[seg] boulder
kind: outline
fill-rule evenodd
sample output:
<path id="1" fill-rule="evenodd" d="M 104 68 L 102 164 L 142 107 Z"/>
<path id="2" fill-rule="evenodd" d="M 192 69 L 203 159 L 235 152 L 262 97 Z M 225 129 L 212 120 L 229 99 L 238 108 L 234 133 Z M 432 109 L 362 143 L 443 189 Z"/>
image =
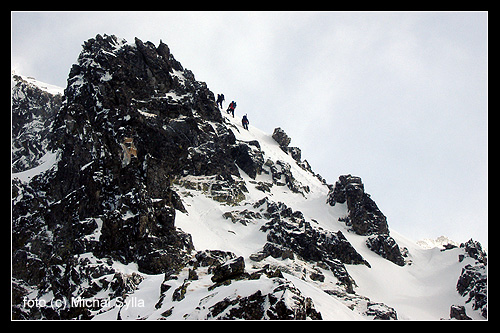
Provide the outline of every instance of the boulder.
<path id="1" fill-rule="evenodd" d="M 452 305 L 450 308 L 450 319 L 465 320 L 472 320 L 472 318 L 471 318 L 466 315 L 466 311 L 464 306 L 456 305 Z"/>
<path id="2" fill-rule="evenodd" d="M 244 259 L 241 255 L 240 257 L 230 260 L 220 265 L 216 266 L 213 270 L 213 275 L 211 280 L 218 283 L 235 277 L 239 275 L 244 273 L 245 267 Z"/>
<path id="3" fill-rule="evenodd" d="M 284 130 L 279 127 L 277 128 L 275 128 L 273 132 L 272 137 L 279 145 L 285 152 L 287 152 L 286 148 L 287 148 L 291 141 L 291 138 L 286 134 Z"/>
<path id="4" fill-rule="evenodd" d="M 250 178 L 255 179 L 256 176 L 261 173 L 264 162 L 263 154 L 257 141 L 251 142 L 239 142 L 238 144 L 234 145 L 231 153 L 236 163 Z"/>
<path id="5" fill-rule="evenodd" d="M 366 243 L 367 247 L 374 252 L 386 259 L 400 266 L 404 266 L 405 262 L 404 258 L 398 245 L 394 239 L 387 235 L 384 234 L 380 235 L 373 235 L 367 238 Z"/>
<path id="6" fill-rule="evenodd" d="M 397 320 L 397 314 L 394 308 L 388 306 L 382 303 L 376 303 L 369 301 L 367 304 L 367 311 L 364 313 L 368 316 L 373 316 L 375 321 L 376 320 Z"/>

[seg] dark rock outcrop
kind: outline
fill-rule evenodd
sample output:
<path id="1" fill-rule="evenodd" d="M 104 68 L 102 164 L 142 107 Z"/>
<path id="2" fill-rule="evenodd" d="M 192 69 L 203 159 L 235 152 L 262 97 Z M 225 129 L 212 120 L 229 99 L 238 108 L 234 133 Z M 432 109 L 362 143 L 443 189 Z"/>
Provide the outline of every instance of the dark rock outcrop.
<path id="1" fill-rule="evenodd" d="M 274 131 L 272 135 L 272 137 L 279 145 L 285 152 L 287 152 L 286 148 L 288 147 L 291 141 L 291 138 L 286 134 L 284 130 L 278 127 L 279 128 L 275 128 Z"/>
<path id="2" fill-rule="evenodd" d="M 282 278 L 276 277 L 272 279 L 275 287 L 269 292 L 263 292 L 259 290 L 249 296 L 236 298 L 227 297 L 209 308 L 209 313 L 206 319 L 234 319 L 257 320 L 267 319 L 274 320 L 305 320 L 307 319 L 318 320 L 322 319 L 321 314 L 315 309 L 311 298 L 305 297 L 302 294 L 291 282 Z"/>
<path id="3" fill-rule="evenodd" d="M 450 319 L 465 320 L 470 320 L 473 319 L 466 315 L 466 311 L 464 306 L 456 305 L 452 305 L 450 308 Z"/>
<path id="4" fill-rule="evenodd" d="M 240 256 L 240 257 L 230 260 L 224 263 L 217 266 L 213 269 L 213 275 L 211 279 L 214 282 L 221 282 L 244 273 L 245 267 L 244 258 Z"/>
<path id="5" fill-rule="evenodd" d="M 467 298 L 466 303 L 472 302 L 472 306 L 474 310 L 480 310 L 481 314 L 484 318 L 487 318 L 487 299 L 488 295 L 487 290 L 487 273 L 485 264 L 472 265 L 468 264 L 463 268 L 456 287 L 459 294 Z"/>
<path id="6" fill-rule="evenodd" d="M 348 175 L 339 176 L 339 180 L 335 183 L 335 187 L 328 194 L 327 202 L 332 206 L 338 203 L 347 203 L 348 213 L 346 225 L 350 225 L 355 232 L 360 235 L 389 234 L 387 220 L 383 213 L 379 210 L 376 204 L 371 198 L 369 194 L 364 191 L 364 186 L 360 177 Z"/>
<path id="7" fill-rule="evenodd" d="M 370 302 L 370 300 L 367 304 L 367 309 L 365 313 L 368 316 L 373 316 L 375 320 L 396 320 L 398 319 L 397 314 L 394 308 L 388 306 L 382 303 L 378 303 Z"/>
<path id="8" fill-rule="evenodd" d="M 274 257 L 289 258 L 293 258 L 293 253 L 297 254 L 305 260 L 316 262 L 324 262 L 349 292 L 353 292 L 354 281 L 350 276 L 345 268 L 344 264 L 363 264 L 370 267 L 369 263 L 361 256 L 347 240 L 340 230 L 336 233 L 313 227 L 310 222 L 306 221 L 300 211 L 294 211 L 281 202 L 277 203 L 272 202 L 266 197 L 255 204 L 254 208 L 260 208 L 264 215 L 271 220 L 263 226 L 260 230 L 267 232 L 267 242 L 261 253 L 254 254 L 253 258 L 259 259 L 270 255 Z"/>
<path id="9" fill-rule="evenodd" d="M 16 84 L 12 88 L 12 173 L 21 172 L 39 165 L 39 160 L 47 152 L 51 134 L 51 126 L 54 119 L 61 106 L 62 98 L 61 94 L 52 94 L 23 79 L 21 76 L 12 74 L 12 82 Z"/>
<path id="10" fill-rule="evenodd" d="M 404 266 L 405 262 L 404 258 L 398 245 L 395 240 L 391 237 L 387 235 L 373 235 L 366 240 L 366 244 L 370 250 L 378 254 L 384 258 L 400 266 Z"/>
<path id="11" fill-rule="evenodd" d="M 239 176 L 237 164 L 246 168 L 246 157 L 250 158 L 253 170 L 258 174 L 258 156 L 252 143 L 236 143 L 234 135 L 223 123 L 223 118 L 216 106 L 213 93 L 188 70 L 183 68 L 161 41 L 157 48 L 153 43 L 139 40 L 129 43 L 114 36 L 99 35 L 85 42 L 77 62 L 71 68 L 61 107 L 58 101 L 45 101 L 45 95 L 40 93 L 38 98 L 54 106 L 54 114 L 49 127 L 50 136 L 42 148 L 48 151 L 58 152 L 58 161 L 52 169 L 32 179 L 29 184 L 13 179 L 13 258 L 17 258 L 12 270 L 16 288 L 22 295 L 25 287 L 36 286 L 68 302 L 71 294 L 79 284 L 73 277 L 72 269 L 75 256 L 88 252 L 104 260 L 118 260 L 125 264 L 135 261 L 141 272 L 152 274 L 164 273 L 172 274 L 184 266 L 193 248 L 191 237 L 175 226 L 175 210 L 184 210 L 181 200 L 171 185 L 174 180 L 185 175 L 222 177 L 232 188 L 235 183 L 232 176 Z M 67 319 L 82 315 L 59 310 L 52 314 L 39 313 L 39 317 Z M 15 119 L 15 127 L 20 129 L 30 119 L 19 117 Z M 19 316 L 31 316 L 20 311 Z"/>
<path id="12" fill-rule="evenodd" d="M 459 261 L 462 262 L 465 256 L 466 256 L 470 257 L 474 259 L 479 263 L 486 265 L 487 265 L 487 255 L 485 251 L 483 250 L 481 244 L 477 241 L 473 241 L 475 240 L 471 239 L 465 243 L 460 244 L 460 248 L 464 248 L 465 254 L 459 256 Z"/>
<path id="13" fill-rule="evenodd" d="M 394 239 L 389 236 L 389 230 L 386 217 L 378 208 L 376 204 L 371 198 L 369 194 L 364 191 L 364 186 L 360 177 L 348 175 L 342 175 L 329 192 L 327 199 L 327 203 L 333 206 L 338 203 L 342 204 L 346 203 L 348 211 L 348 215 L 341 219 L 357 234 L 370 237 L 366 240 L 366 244 L 369 249 L 386 259 L 400 266 L 404 265 L 405 261 L 401 252 L 402 251 Z"/>
<path id="14" fill-rule="evenodd" d="M 232 151 L 232 155 L 235 160 L 235 162 L 250 178 L 255 179 L 256 176 L 262 172 L 262 167 L 264 163 L 263 153 L 260 149 L 260 144 L 256 141 L 252 141 L 248 142 L 240 142 L 234 145 L 234 147 Z"/>

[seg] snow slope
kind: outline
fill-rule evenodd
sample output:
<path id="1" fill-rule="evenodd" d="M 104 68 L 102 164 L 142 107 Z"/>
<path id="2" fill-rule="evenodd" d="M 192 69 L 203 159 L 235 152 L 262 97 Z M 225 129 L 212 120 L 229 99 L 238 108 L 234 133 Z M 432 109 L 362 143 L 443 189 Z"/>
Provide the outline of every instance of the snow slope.
<path id="1" fill-rule="evenodd" d="M 35 78 L 27 76 L 22 75 L 12 71 L 11 76 L 15 75 L 19 76 L 25 81 L 33 85 L 50 94 L 55 95 L 60 94 L 58 95 L 63 95 L 64 93 L 64 88 L 43 82 L 35 79 Z M 15 86 L 15 82 L 14 79 L 11 79 L 11 86 Z"/>
<path id="2" fill-rule="evenodd" d="M 282 267 L 285 278 L 291 282 L 306 296 L 312 299 L 325 320 L 353 320 L 374 319 L 365 313 L 367 302 L 382 303 L 395 309 L 400 320 L 430 320 L 449 319 L 450 304 L 465 304 L 465 299 L 458 294 L 455 287 L 462 268 L 466 263 L 473 263 L 473 259 L 467 258 L 460 263 L 457 256 L 464 250 L 457 248 L 443 252 L 436 248 L 425 249 L 391 229 L 391 234 L 400 246 L 408 248 L 410 264 L 400 267 L 372 252 L 365 245 L 366 237 L 352 233 L 338 218 L 347 215 L 347 206 L 338 204 L 334 207 L 325 204 L 328 188 L 315 177 L 298 166 L 293 159 L 282 151 L 271 136 L 250 125 L 248 131 L 242 128 L 239 118 L 225 117 L 238 140 L 248 141 L 257 140 L 264 154 L 264 159 L 283 160 L 291 165 L 294 177 L 304 185 L 310 186 L 311 192 L 305 195 L 293 193 L 285 186 L 273 186 L 270 193 L 265 193 L 255 188 L 255 181 L 271 182 L 270 175 L 263 173 L 253 180 L 240 170 L 248 190 L 245 200 L 238 207 L 228 206 L 213 200 L 198 191 L 177 187 L 188 213 L 176 212 L 176 226 L 191 234 L 196 250 L 226 250 L 244 257 L 247 271 L 252 272 L 266 264 Z M 275 202 L 282 201 L 295 210 L 303 211 L 305 219 L 314 221 L 317 227 L 332 231 L 341 231 L 355 248 L 370 264 L 371 268 L 364 265 L 346 265 L 348 272 L 356 280 L 355 296 L 331 292 L 338 291 L 337 280 L 329 270 L 322 269 L 299 259 L 275 259 L 270 256 L 257 264 L 248 257 L 262 249 L 266 241 L 266 234 L 258 229 L 265 223 L 265 219 L 257 219 L 246 225 L 235 223 L 223 217 L 224 213 L 238 209 L 258 212 L 251 204 L 268 195 Z M 185 269 L 167 293 L 161 306 L 156 309 L 153 302 L 142 308 L 122 306 L 121 310 L 116 307 L 95 317 L 95 319 L 115 319 L 119 310 L 122 319 L 159 319 L 164 311 L 170 311 L 169 319 L 203 319 L 209 307 L 229 296 L 246 297 L 259 288 L 264 292 L 272 288 L 272 281 L 264 277 L 254 281 L 236 281 L 227 286 L 208 291 L 208 287 L 213 284 L 209 274 L 201 274 L 198 279 L 189 284 L 185 298 L 179 302 L 170 301 L 173 291 L 182 286 L 189 269 Z M 158 300 L 163 275 L 149 275 L 129 298 Z M 325 277 L 324 281 L 313 281 L 308 273 L 318 268 Z M 467 304 L 467 314 L 474 319 L 484 319 Z"/>
<path id="3" fill-rule="evenodd" d="M 294 177 L 303 187 L 307 186 L 310 191 L 306 193 L 294 193 L 286 186 L 272 186 L 268 193 L 256 188 L 259 183 L 273 183 L 272 176 L 264 172 L 252 179 L 240 169 L 241 178 L 247 189 L 244 200 L 234 207 L 214 200 L 202 192 L 175 183 L 175 190 L 181 197 L 186 212 L 176 211 L 175 226 L 190 234 L 196 250 L 218 250 L 229 251 L 244 258 L 246 271 L 250 273 L 258 271 L 266 265 L 280 268 L 284 278 L 295 286 L 303 295 L 312 299 L 316 308 L 325 320 L 370 320 L 374 317 L 366 314 L 368 305 L 375 307 L 382 303 L 396 310 L 398 319 L 409 320 L 430 320 L 449 319 L 451 304 L 465 305 L 467 315 L 475 319 L 484 319 L 456 290 L 457 281 L 464 266 L 475 262 L 468 256 L 460 263 L 457 256 L 464 253 L 460 247 L 444 251 L 430 246 L 426 248 L 392 230 L 391 235 L 400 247 L 408 250 L 407 265 L 399 266 L 372 252 L 366 245 L 367 236 L 361 236 L 354 233 L 340 219 L 348 214 L 346 204 L 337 204 L 333 207 L 326 204 L 329 188 L 312 174 L 301 168 L 291 156 L 282 151 L 278 144 L 270 135 L 249 124 L 249 130 L 243 129 L 236 109 L 236 118 L 231 117 L 222 112 L 227 126 L 231 128 L 237 140 L 248 142 L 258 140 L 264 160 L 283 161 L 289 164 Z M 177 279 L 168 281 L 169 289 L 162 294 L 162 286 L 165 282 L 164 274 L 150 275 L 139 272 L 135 264 L 124 265 L 114 260 L 111 267 L 127 276 L 138 274 L 144 277 L 136 289 L 129 293 L 126 299 L 113 299 L 109 305 L 94 315 L 94 320 L 123 319 L 163 319 L 167 316 L 169 320 L 202 319 L 207 317 L 209 308 L 228 297 L 248 297 L 257 290 L 270 294 L 277 281 L 263 275 L 259 279 L 238 281 L 210 290 L 212 276 L 205 267 L 198 270 L 198 280 L 187 279 L 190 273 L 188 266 L 180 272 Z M 266 243 L 266 232 L 259 230 L 268 220 L 264 218 L 251 219 L 246 225 L 224 217 L 225 213 L 237 211 L 260 212 L 252 205 L 266 197 L 275 202 L 283 202 L 294 211 L 300 211 L 313 227 L 335 232 L 340 231 L 370 265 L 345 265 L 355 282 L 354 294 L 346 294 L 331 271 L 296 257 L 292 259 L 276 259 L 270 256 L 259 262 L 253 261 L 250 256 L 260 251 Z M 35 176 L 53 168 L 59 160 L 57 152 L 48 152 L 40 160 L 40 166 L 11 176 L 27 183 Z M 61 93 L 60 89 L 23 77 L 53 93 Z M 182 299 L 173 301 L 174 292 L 184 287 L 186 291 Z M 92 263 L 98 260 L 91 252 L 80 255 L 80 259 L 87 259 Z M 324 277 L 323 281 L 311 278 L 313 272 L 320 272 Z M 111 281 L 111 275 L 102 277 Z M 31 298 L 37 297 L 34 290 Z"/>

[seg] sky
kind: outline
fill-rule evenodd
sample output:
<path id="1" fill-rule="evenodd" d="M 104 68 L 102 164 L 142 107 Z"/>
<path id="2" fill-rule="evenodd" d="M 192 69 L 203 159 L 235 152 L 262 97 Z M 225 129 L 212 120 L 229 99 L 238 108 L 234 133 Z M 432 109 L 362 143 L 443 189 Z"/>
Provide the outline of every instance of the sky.
<path id="1" fill-rule="evenodd" d="M 390 228 L 411 239 L 434 238 L 443 235 L 461 243 L 472 237 L 488 247 L 488 12 L 301 12 L 11 12 L 11 67 L 17 72 L 64 88 L 71 65 L 76 62 L 84 41 L 98 34 L 113 34 L 132 42 L 135 37 L 158 45 L 161 39 L 185 68 L 192 70 L 197 80 L 204 81 L 215 94 L 224 93 L 227 105 L 232 99 L 237 102 L 235 117 L 247 113 L 251 124 L 271 134 L 276 127 L 281 127 L 292 139 L 291 146 L 298 146 L 313 169 L 333 184 L 341 174 L 360 175 L 368 192 L 387 218 Z"/>

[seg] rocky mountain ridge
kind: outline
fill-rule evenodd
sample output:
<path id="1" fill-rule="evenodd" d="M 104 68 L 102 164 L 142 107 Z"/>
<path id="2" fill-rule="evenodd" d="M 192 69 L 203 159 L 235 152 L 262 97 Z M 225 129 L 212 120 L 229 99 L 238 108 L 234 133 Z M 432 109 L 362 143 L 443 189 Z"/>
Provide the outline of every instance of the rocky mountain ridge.
<path id="1" fill-rule="evenodd" d="M 251 127 L 248 133 L 216 107 L 214 93 L 176 60 L 162 40 L 158 46 L 136 39 L 130 43 L 115 36 L 99 35 L 83 43 L 81 55 L 70 71 L 64 97 L 47 96 L 32 89 L 29 93 L 22 79 L 13 89 L 13 155 L 17 152 L 12 184 L 12 257 L 13 319 L 400 319 L 396 308 L 360 292 L 361 280 L 379 267 L 387 265 L 398 272 L 409 268 L 422 254 L 402 238 L 390 233 L 387 219 L 364 189 L 361 178 L 345 174 L 332 186 L 314 172 L 297 147 L 289 147 L 291 140 L 283 129 L 277 128 L 271 137 Z M 459 248 L 451 248 L 444 256 L 458 250 L 452 269 L 462 271 L 455 293 L 466 304 L 448 304 L 445 310 L 454 318 L 464 319 L 474 310 L 486 319 L 486 255 L 479 245 L 472 241 Z M 47 152 L 57 156 L 40 172 L 33 172 L 29 178 L 16 177 L 19 171 L 32 170 Z M 22 138 L 30 132 L 18 130 L 34 123 L 43 124 L 28 141 Z M 15 147 L 31 147 L 36 141 L 45 143 L 40 147 L 21 150 Z M 37 109 L 44 110 L 43 119 L 37 117 Z"/>

